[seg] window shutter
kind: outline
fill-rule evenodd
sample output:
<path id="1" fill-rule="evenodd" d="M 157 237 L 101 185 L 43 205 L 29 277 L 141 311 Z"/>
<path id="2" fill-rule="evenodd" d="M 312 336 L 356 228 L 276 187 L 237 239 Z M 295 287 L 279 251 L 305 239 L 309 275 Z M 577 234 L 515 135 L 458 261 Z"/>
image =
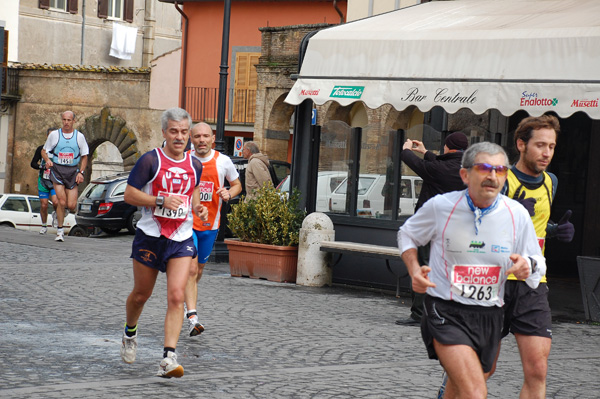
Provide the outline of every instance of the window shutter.
<path id="1" fill-rule="evenodd" d="M 7 72 L 8 62 L 7 64 L 8 56 L 9 31 L 4 29 L 3 57 L 1 65 L 0 63 L 2 74 L 1 78 L 2 80 L 2 93 L 7 93 Z"/>
<path id="2" fill-rule="evenodd" d="M 107 18 L 108 16 L 108 1 L 110 0 L 98 0 L 98 18 Z"/>
<path id="3" fill-rule="evenodd" d="M 128 22 L 133 22 L 134 10 L 134 0 L 125 0 L 124 9 L 124 20 Z"/>
<path id="4" fill-rule="evenodd" d="M 73 14 L 77 14 L 78 10 L 78 0 L 68 0 L 68 9 L 69 13 Z"/>
<path id="5" fill-rule="evenodd" d="M 44 9 L 49 9 L 50 5 L 50 0 L 39 0 L 39 8 Z"/>

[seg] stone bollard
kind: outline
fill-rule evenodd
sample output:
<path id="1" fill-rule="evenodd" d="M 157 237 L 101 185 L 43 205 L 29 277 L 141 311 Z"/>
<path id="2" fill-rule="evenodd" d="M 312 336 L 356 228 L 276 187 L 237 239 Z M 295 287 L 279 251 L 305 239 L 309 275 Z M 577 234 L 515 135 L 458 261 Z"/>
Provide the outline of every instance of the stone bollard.
<path id="1" fill-rule="evenodd" d="M 335 233 L 331 219 L 325 213 L 315 212 L 307 216 L 304 220 L 299 233 L 299 241 L 296 285 L 313 286 L 319 287 L 332 284 L 332 272 L 327 260 L 327 253 L 320 251 L 320 241 L 333 241 L 335 238 Z"/>

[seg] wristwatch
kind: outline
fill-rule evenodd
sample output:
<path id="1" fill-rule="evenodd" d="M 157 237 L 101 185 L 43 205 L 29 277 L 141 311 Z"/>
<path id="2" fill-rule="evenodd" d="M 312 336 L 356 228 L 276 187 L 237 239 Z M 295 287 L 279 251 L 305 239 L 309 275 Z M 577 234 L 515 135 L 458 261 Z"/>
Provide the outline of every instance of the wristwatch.
<path id="1" fill-rule="evenodd" d="M 163 196 L 157 196 L 155 202 L 156 206 L 161 206 L 161 208 L 164 204 L 165 197 Z"/>
<path id="2" fill-rule="evenodd" d="M 531 271 L 532 275 L 533 273 L 537 272 L 538 268 L 537 261 L 531 257 L 528 257 L 531 263 Z"/>

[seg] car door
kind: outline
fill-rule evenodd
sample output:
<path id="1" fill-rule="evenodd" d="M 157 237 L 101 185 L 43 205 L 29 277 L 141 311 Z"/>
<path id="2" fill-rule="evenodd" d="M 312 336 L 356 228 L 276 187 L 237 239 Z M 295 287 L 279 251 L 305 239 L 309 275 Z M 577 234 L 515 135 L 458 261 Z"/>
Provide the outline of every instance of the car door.
<path id="1" fill-rule="evenodd" d="M 41 203 L 39 198 L 35 197 L 27 197 L 31 212 L 30 211 L 31 218 L 31 222 L 29 228 L 30 231 L 38 231 L 41 227 L 42 223 L 41 216 Z M 52 212 L 52 210 L 49 210 L 49 216 Z M 48 220 L 48 223 L 51 223 L 51 220 Z M 47 219 L 51 219 L 50 215 Z M 50 209 L 50 203 L 49 206 Z"/>

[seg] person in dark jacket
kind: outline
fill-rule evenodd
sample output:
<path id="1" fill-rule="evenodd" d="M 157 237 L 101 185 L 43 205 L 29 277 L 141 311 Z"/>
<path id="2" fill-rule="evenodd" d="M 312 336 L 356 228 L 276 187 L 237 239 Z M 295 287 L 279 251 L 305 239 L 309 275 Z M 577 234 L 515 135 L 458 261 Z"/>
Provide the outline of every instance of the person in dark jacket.
<path id="1" fill-rule="evenodd" d="M 415 208 L 415 212 L 428 200 L 436 195 L 464 189 L 464 184 L 459 173 L 463 152 L 468 146 L 468 138 L 461 132 L 454 132 L 446 137 L 443 154 L 439 155 L 427 150 L 421 141 L 407 139 L 400 157 L 403 162 L 419 176 L 424 180 Z M 423 312 L 423 303 L 424 295 L 412 292 L 412 298 L 411 315 L 407 318 L 396 320 L 397 325 L 419 325 Z M 429 244 L 418 248 L 418 255 L 420 264 L 429 264 Z M 424 154 L 423 159 L 416 155 L 415 151 Z"/>

